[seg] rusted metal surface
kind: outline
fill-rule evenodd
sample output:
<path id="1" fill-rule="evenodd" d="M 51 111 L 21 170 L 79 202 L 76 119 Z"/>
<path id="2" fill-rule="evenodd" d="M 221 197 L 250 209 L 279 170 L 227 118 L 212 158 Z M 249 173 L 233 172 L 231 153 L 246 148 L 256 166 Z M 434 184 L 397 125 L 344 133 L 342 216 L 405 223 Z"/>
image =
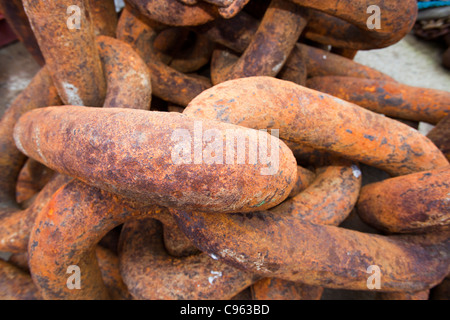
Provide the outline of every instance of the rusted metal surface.
<path id="1" fill-rule="evenodd" d="M 122 223 L 128 218 L 136 218 L 143 213 L 137 209 L 141 207 L 134 202 L 87 185 L 77 180 L 73 180 L 57 191 L 50 202 L 39 214 L 32 230 L 28 248 L 30 268 L 34 281 L 45 299 L 108 299 L 110 295 L 104 282 L 96 255 L 96 245 L 106 233 Z M 72 265 L 77 265 L 81 271 L 81 282 L 83 286 L 78 290 L 71 290 L 66 286 L 67 276 L 67 268 Z M 148 208 L 148 213 L 151 214 L 152 208 Z"/>
<path id="2" fill-rule="evenodd" d="M 203 253 L 182 258 L 173 257 L 166 252 L 163 241 L 162 227 L 157 221 L 150 219 L 140 221 L 132 221 L 125 224 L 121 237 L 121 272 L 128 287 L 133 296 L 138 299 L 148 299 L 152 300 L 167 299 L 173 300 L 198 299 L 204 300 L 211 299 L 230 299 L 250 285 L 258 278 L 251 274 L 244 272 Z"/>
<path id="3" fill-rule="evenodd" d="M 450 259 L 450 241 L 447 233 L 412 237 L 388 237 L 363 233 L 331 226 L 316 225 L 293 218 L 267 212 L 262 217 L 261 213 L 235 214 L 221 214 L 209 215 L 205 213 L 172 210 L 181 228 L 201 251 L 217 256 L 219 260 L 246 271 L 268 277 L 274 277 L 291 281 L 302 282 L 309 285 L 356 290 L 367 290 L 367 269 L 371 264 L 380 266 L 383 277 L 382 291 L 419 291 L 427 289 L 439 283 L 449 273 Z"/>
<path id="4" fill-rule="evenodd" d="M 309 145 L 318 149 L 328 150 L 347 158 L 380 168 L 394 175 L 398 175 L 444 167 L 448 165 L 446 158 L 432 143 L 417 131 L 405 125 L 329 95 L 305 88 L 289 82 L 267 77 L 252 77 L 225 82 L 203 92 L 193 100 L 185 110 L 183 114 L 204 119 L 213 119 L 259 129 L 272 128 L 279 128 L 285 139 Z M 336 128 L 330 131 L 329 127 Z"/>
<path id="5" fill-rule="evenodd" d="M 0 300 L 42 300 L 41 296 L 38 291 L 31 278 L 30 275 L 18 268 L 0 259 Z"/>
<path id="6" fill-rule="evenodd" d="M 193 30 L 204 35 L 211 40 L 228 48 L 236 52 L 243 53 L 250 43 L 259 26 L 259 21 L 251 16 L 244 12 L 241 12 L 230 20 L 224 19 L 218 19 L 206 24 L 194 28 Z"/>
<path id="7" fill-rule="evenodd" d="M 272 213 L 278 214 L 282 217 L 289 216 L 308 222 L 327 225 L 338 225 L 348 217 L 354 206 L 358 197 L 361 184 L 361 173 L 358 167 L 350 162 L 337 159 L 333 159 L 331 164 L 326 167 L 318 168 L 316 179 L 302 192 L 293 198 L 288 200 L 271 210 Z M 260 299 L 269 299 L 271 300 L 284 298 L 297 300 L 302 299 L 320 299 L 323 289 L 319 287 L 277 279 L 264 279 L 255 284 L 252 288 L 255 298 Z"/>
<path id="8" fill-rule="evenodd" d="M 445 297 L 450 266 L 448 127 L 449 93 L 405 86 L 380 72 L 352 61 L 357 50 L 384 47 L 399 41 L 411 28 L 418 9 L 415 0 L 402 1 L 270 0 L 129 0 L 118 22 L 113 0 L 24 1 L 24 6 L 47 63 L 0 121 L 0 250 L 14 253 L 7 264 L 0 263 L 0 297 L 19 299 L 310 299 L 319 300 L 325 288 L 369 291 L 369 266 L 379 266 L 382 280 L 377 299 L 408 300 Z M 13 27 L 32 41 L 21 1 L 1 2 L 19 19 Z M 68 289 L 68 266 L 80 267 L 81 290 Z M 381 7 L 381 28 L 370 29 L 369 4 Z M 426 137 L 418 132 L 418 120 L 438 125 Z M 80 7 L 81 29 L 70 26 Z M 357 201 L 360 217 L 381 232 L 362 222 L 354 208 Z M 270 141 L 265 159 L 261 146 Z M 407 235 L 378 235 L 382 233 L 412 233 Z"/>
<path id="9" fill-rule="evenodd" d="M 0 150 L 1 148 L 0 165 L 1 178 L 0 199 L 1 204 L 0 215 L 0 226 L 3 230 L 0 234 L 0 242 L 1 250 L 14 252 L 15 248 L 23 248 L 23 244 L 15 244 L 8 239 L 14 239 L 21 231 L 22 223 L 22 219 L 27 219 L 28 212 L 41 205 L 40 200 L 44 200 L 47 196 L 40 199 L 36 199 L 30 207 L 26 210 L 16 201 L 16 192 L 17 180 L 22 167 L 26 160 L 26 156 L 19 151 L 16 146 L 13 137 L 13 128 L 20 116 L 33 109 L 42 107 L 52 104 L 59 104 L 61 103 L 53 84 L 45 66 L 33 79 L 26 89 L 17 97 L 2 117 L 0 124 Z M 14 222 L 15 227 L 11 228 L 10 222 Z"/>
<path id="10" fill-rule="evenodd" d="M 296 46 L 291 56 L 295 56 L 291 63 L 295 65 L 303 61 L 306 66 L 308 77 L 327 76 L 343 76 L 360 78 L 385 80 L 394 82 L 395 80 L 383 73 L 372 68 L 362 65 L 344 57 L 342 57 L 324 50 L 299 43 Z M 291 64 L 287 64 L 289 67 Z"/>
<path id="11" fill-rule="evenodd" d="M 183 106 L 187 105 L 194 97 L 212 85 L 208 79 L 189 76 L 182 73 L 168 66 L 163 62 L 158 59 L 158 54 L 154 52 L 152 44 L 159 33 L 167 27 L 151 21 L 142 16 L 138 18 L 136 12 L 132 12 L 132 8 L 126 7 L 122 13 L 119 22 L 117 33 L 117 38 L 131 45 L 145 61 L 150 70 L 152 85 L 152 90 L 155 95 L 167 101 Z"/>
<path id="12" fill-rule="evenodd" d="M 193 32 L 186 28 L 179 28 L 166 29 L 159 33 L 153 43 L 154 52 L 157 53 L 158 51 L 162 54 L 159 59 L 176 70 L 185 73 L 189 73 L 194 72 L 209 63 L 214 47 L 214 43 L 204 36 Z"/>
<path id="13" fill-rule="evenodd" d="M 132 298 L 129 292 L 127 287 L 123 281 L 121 274 L 120 275 L 119 259 L 117 255 L 111 251 L 107 249 L 100 246 L 97 246 L 95 250 L 98 263 L 103 281 L 112 300 L 131 300 Z"/>
<path id="14" fill-rule="evenodd" d="M 266 278 L 259 281 L 252 285 L 252 295 L 254 300 L 320 300 L 324 289 L 317 286 L 311 286 L 299 283 L 270 278 Z"/>
<path id="15" fill-rule="evenodd" d="M 211 75 L 213 84 L 221 83 L 227 80 L 245 77 L 256 76 L 275 76 L 281 69 L 293 48 L 307 22 L 307 19 L 301 8 L 285 0 L 272 0 L 260 25 L 247 48 L 240 58 L 238 58 L 228 51 L 220 50 L 215 50 L 212 60 Z"/>
<path id="16" fill-rule="evenodd" d="M 182 3 L 177 0 L 129 0 L 128 2 L 141 12 L 144 15 L 151 19 L 170 26 L 194 26 L 206 23 L 218 17 L 218 11 L 216 6 L 203 2 L 199 2 L 193 5 L 189 5 Z"/>
<path id="17" fill-rule="evenodd" d="M 95 40 L 92 23 L 88 16 L 84 0 L 66 0 L 44 1 L 24 0 L 23 3 L 41 50 L 45 58 L 47 69 L 51 76 L 63 103 L 70 105 L 101 106 L 105 96 L 106 86 Z M 80 29 L 69 29 L 67 23 L 68 17 L 67 8 L 74 5 L 80 7 Z M 77 66 L 77 72 L 73 72 L 72 66 Z"/>
<path id="18" fill-rule="evenodd" d="M 416 121 L 422 121 L 434 124 L 438 123 L 442 119 L 450 113 L 450 92 L 439 90 L 414 87 L 403 84 L 381 80 L 365 79 L 346 77 L 335 77 L 328 76 L 314 78 L 307 81 L 307 87 L 335 96 L 339 98 L 356 104 L 367 109 L 392 117 Z"/>
<path id="19" fill-rule="evenodd" d="M 45 66 L 35 77 L 28 87 L 14 102 L 2 119 L 1 127 L 2 133 L 3 162 L 2 180 L 4 184 L 2 201 L 3 207 L 0 217 L 0 250 L 12 252 L 22 252 L 26 250 L 30 230 L 38 213 L 57 189 L 71 178 L 64 176 L 55 177 L 26 208 L 21 207 L 16 200 L 16 183 L 21 166 L 26 158 L 17 148 L 12 138 L 14 125 L 20 115 L 32 109 L 50 105 L 61 104 L 55 89 Z M 103 107 L 110 108 L 116 107 L 150 109 L 151 91 L 150 78 L 148 70 L 142 60 L 133 50 L 130 46 L 118 40 L 100 35 L 98 39 L 98 44 L 108 86 L 107 96 Z"/>
<path id="20" fill-rule="evenodd" d="M 32 30 L 26 14 L 23 7 L 22 0 L 0 0 L 0 10 L 6 18 L 10 27 L 11 27 L 16 35 L 25 46 L 39 65 L 43 66 L 45 62 L 44 58 L 40 50 L 39 46 Z"/>
<path id="21" fill-rule="evenodd" d="M 49 107 L 39 112 L 30 112 L 21 118 L 15 128 L 15 141 L 23 152 L 57 171 L 79 179 L 91 185 L 147 203 L 151 202 L 170 207 L 187 208 L 212 212 L 242 212 L 266 209 L 277 205 L 288 196 L 296 181 L 297 170 L 295 160 L 290 150 L 284 143 L 273 137 L 279 146 L 279 169 L 274 175 L 261 175 L 261 170 L 268 168 L 269 164 L 240 164 L 236 163 L 224 166 L 219 163 L 208 164 L 174 163 L 171 152 L 178 144 L 171 139 L 175 128 L 184 129 L 193 138 L 197 119 L 174 113 L 148 112 L 140 110 L 124 109 L 103 109 L 72 106 L 68 108 Z M 270 135 L 264 132 L 256 133 L 249 129 L 215 121 L 201 120 L 202 132 L 212 129 L 217 130 L 225 142 L 227 129 L 232 131 L 238 137 L 249 137 L 249 144 L 244 147 L 247 155 L 251 146 L 257 146 L 258 136 L 270 140 Z M 232 148 L 237 155 L 238 145 L 234 144 Z M 73 147 L 69 149 L 63 148 L 69 143 Z M 193 149 L 188 153 L 193 161 Z M 28 138 L 28 134 L 33 134 L 33 139 Z M 128 133 L 131 126 L 134 133 Z M 271 189 L 265 188 L 269 184 Z"/>
<path id="22" fill-rule="evenodd" d="M 16 199 L 17 203 L 20 203 L 23 207 L 27 207 L 28 203 L 24 203 L 24 201 L 32 201 L 31 198 L 41 190 L 43 189 L 45 185 L 49 182 L 52 177 L 54 172 L 33 159 L 28 159 L 25 163 L 20 172 L 17 180 L 16 189 Z"/>
<path id="23" fill-rule="evenodd" d="M 101 35 L 105 36 L 114 37 L 115 36 L 118 20 L 118 14 L 117 16 L 114 0 L 89 0 L 86 2 L 94 30 L 94 35 L 98 36 Z"/>
<path id="24" fill-rule="evenodd" d="M 105 108 L 128 108 L 150 110 L 151 96 L 152 91 L 150 73 L 144 62 L 131 46 L 119 40 L 110 37 L 100 36 L 96 38 L 102 63 L 107 85 L 106 97 L 103 106 Z"/>
<path id="25" fill-rule="evenodd" d="M 219 13 L 223 18 L 228 19 L 232 18 L 240 12 L 247 4 L 250 0 L 234 0 L 230 5 L 223 7 L 219 7 L 218 10 Z"/>
<path id="26" fill-rule="evenodd" d="M 338 48 L 332 48 L 331 52 L 346 58 L 353 60 L 358 52 L 359 51 L 354 49 Z"/>
<path id="27" fill-rule="evenodd" d="M 440 121 L 428 134 L 427 136 L 444 154 L 450 161 L 450 115 L 448 115 Z"/>
<path id="28" fill-rule="evenodd" d="M 394 0 L 386 1 L 353 1 L 350 3 L 344 2 L 313 0 L 315 1 L 301 0 L 290 0 L 296 3 L 302 5 L 312 8 L 319 11 L 311 11 L 310 22 L 305 31 L 304 36 L 317 42 L 340 48 L 359 50 L 367 50 L 386 47 L 397 42 L 405 36 L 413 28 L 417 15 L 417 5 L 416 1 L 412 0 L 403 1 L 399 2 Z M 381 28 L 369 29 L 367 25 L 370 14 L 366 14 L 367 10 L 371 5 L 377 5 L 381 10 L 380 21 Z"/>
<path id="29" fill-rule="evenodd" d="M 367 185 L 362 189 L 358 202 L 358 213 L 362 220 L 378 229 L 394 233 L 398 233 L 429 232 L 436 229 L 449 228 L 450 220 L 450 166 L 445 168 L 421 172 L 385 180 L 380 182 Z"/>
<path id="30" fill-rule="evenodd" d="M 413 0 L 408 0 L 400 2 L 393 0 L 379 0 L 371 1 L 363 0 L 353 1 L 350 3 L 331 0 L 289 0 L 295 3 L 304 6 L 332 15 L 339 17 L 372 35 L 373 37 L 384 38 L 389 38 L 395 35 L 401 38 L 409 32 L 414 24 L 417 13 L 417 3 Z M 382 28 L 378 29 L 368 30 L 367 25 L 367 18 L 368 20 L 367 9 L 372 5 L 377 5 L 383 13 L 380 15 Z"/>
<path id="31" fill-rule="evenodd" d="M 27 249 L 30 231 L 34 224 L 37 215 L 50 200 L 53 194 L 65 183 L 71 180 L 72 178 L 62 175 L 56 175 L 39 193 L 34 199 L 32 203 L 28 208 L 24 209 L 19 208 L 13 211 L 7 212 L 2 215 L 0 221 L 0 250 L 8 252 L 25 252 Z"/>

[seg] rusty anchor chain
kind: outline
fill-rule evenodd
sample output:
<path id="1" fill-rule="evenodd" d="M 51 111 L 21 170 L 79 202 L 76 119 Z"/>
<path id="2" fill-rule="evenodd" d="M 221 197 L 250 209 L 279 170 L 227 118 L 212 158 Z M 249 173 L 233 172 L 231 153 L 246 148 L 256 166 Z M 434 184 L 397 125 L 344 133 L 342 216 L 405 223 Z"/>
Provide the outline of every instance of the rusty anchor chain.
<path id="1" fill-rule="evenodd" d="M 369 291 L 368 266 L 379 266 L 383 283 L 376 298 L 392 300 L 440 299 L 447 296 L 450 270 L 449 134 L 449 92 L 407 86 L 381 72 L 352 61 L 357 51 L 386 47 L 399 41 L 412 29 L 417 13 L 416 0 L 398 1 L 234 0 L 128 0 L 119 17 L 112 1 L 86 0 L 29 1 L 14 0 L 0 5 L 22 42 L 43 67 L 0 120 L 0 251 L 14 253 L 7 262 L 0 260 L 0 299 L 320 299 L 326 288 Z M 375 229 L 373 233 L 347 229 L 341 225 L 354 216 Z M 380 7 L 382 28 L 368 28 L 368 5 Z M 375 182 L 363 183 L 367 167 L 378 168 L 392 177 Z M 393 118 L 437 125 L 427 136 Z M 68 267 L 80 268 L 82 287 L 73 291 L 68 285 Z M 69 5 L 79 8 L 80 29 L 70 29 L 67 24 Z M 225 144 L 231 131 L 233 144 Z"/>

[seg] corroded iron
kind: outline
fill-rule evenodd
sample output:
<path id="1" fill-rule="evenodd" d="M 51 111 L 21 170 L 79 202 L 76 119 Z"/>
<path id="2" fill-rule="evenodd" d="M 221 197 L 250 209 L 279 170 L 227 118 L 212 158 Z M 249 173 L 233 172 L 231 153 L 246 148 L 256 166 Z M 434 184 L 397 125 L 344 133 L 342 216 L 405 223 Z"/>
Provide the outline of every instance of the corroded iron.
<path id="1" fill-rule="evenodd" d="M 59 95 L 64 103 L 71 105 L 101 106 L 105 97 L 106 85 L 97 48 L 92 24 L 87 13 L 88 8 L 83 0 L 67 0 L 45 1 L 24 0 L 23 4 L 46 62 L 48 72 L 50 73 Z M 80 10 L 80 29 L 69 29 L 67 22 L 68 18 L 67 9 L 71 6 L 78 6 Z M 73 72 L 71 66 L 78 66 L 78 72 Z"/>
<path id="2" fill-rule="evenodd" d="M 135 298 L 152 300 L 167 299 L 171 300 L 176 299 L 230 299 L 250 285 L 258 278 L 250 273 L 244 272 L 203 253 L 180 258 L 171 256 L 166 252 L 163 241 L 161 225 L 156 220 L 148 219 L 143 221 L 131 221 L 125 224 L 121 239 L 121 271 L 125 282 Z"/>
<path id="3" fill-rule="evenodd" d="M 285 0 L 272 0 L 259 27 L 245 51 L 239 59 L 229 51 L 219 50 L 215 50 L 212 60 L 212 70 L 211 75 L 213 84 L 217 84 L 224 81 L 243 77 L 258 76 L 275 76 L 281 69 L 293 48 L 307 22 L 306 15 L 303 13 L 301 8 Z"/>
<path id="4" fill-rule="evenodd" d="M 361 0 L 346 2 L 331 0 L 128 0 L 119 20 L 113 0 L 34 1 L 0 1 L 8 18 L 26 46 L 39 59 L 39 49 L 48 62 L 7 111 L 0 123 L 0 250 L 14 253 L 8 262 L 0 261 L 0 298 L 18 299 L 320 299 L 325 288 L 368 291 L 368 266 L 380 266 L 382 286 L 377 292 L 376 299 L 407 300 L 442 298 L 447 294 L 450 265 L 448 115 L 449 96 L 447 92 L 406 86 L 378 71 L 352 61 L 358 50 L 386 47 L 400 40 L 411 28 L 417 13 L 417 1 Z M 68 266 L 80 266 L 82 290 L 68 289 Z M 381 28 L 369 28 L 369 4 L 381 7 Z M 418 120 L 438 125 L 426 137 L 418 132 Z M 271 144 L 264 162 L 260 143 L 270 140 Z M 240 163 L 225 161 L 228 154 L 241 155 Z M 69 27 L 75 21 L 80 7 L 81 29 Z M 249 161 L 256 151 L 260 161 Z M 377 235 L 372 226 L 389 235 Z M 232 146 L 227 145 L 232 131 Z"/>
<path id="5" fill-rule="evenodd" d="M 285 217 L 272 213 L 227 214 L 219 213 L 214 215 L 198 212 L 188 212 L 180 210 L 172 210 L 181 228 L 201 251 L 217 256 L 219 260 L 246 271 L 268 277 L 273 277 L 296 282 L 302 282 L 309 285 L 357 290 L 367 290 L 367 268 L 371 265 L 382 266 L 383 282 L 382 291 L 421 291 L 438 284 L 449 273 L 450 259 L 450 241 L 447 233 L 409 237 L 388 237 L 362 233 L 332 226 L 315 225 L 292 217 Z"/>
<path id="6" fill-rule="evenodd" d="M 52 195 L 63 183 L 68 181 L 69 177 L 63 176 L 57 176 L 40 193 L 27 208 L 23 208 L 16 200 L 16 181 L 22 165 L 26 158 L 17 148 L 12 138 L 12 130 L 18 118 L 24 113 L 32 109 L 55 104 L 61 104 L 46 67 L 38 73 L 30 84 L 14 102 L 5 114 L 0 125 L 1 135 L 0 143 L 3 149 L 2 158 L 3 192 L 1 200 L 4 205 L 0 217 L 0 250 L 12 252 L 22 252 L 26 250 L 29 233 L 37 214 L 47 202 Z M 108 87 L 104 107 L 109 108 L 120 106 L 124 108 L 130 108 L 149 109 L 151 98 L 151 85 L 148 70 L 143 62 L 130 46 L 118 40 L 100 35 L 97 40 Z"/>
<path id="7" fill-rule="evenodd" d="M 378 113 L 384 114 L 391 117 L 409 120 L 427 122 L 432 124 L 436 124 L 447 115 L 450 114 L 450 92 L 439 90 L 414 87 L 403 84 L 381 80 L 365 79 L 346 77 L 335 77 L 328 76 L 324 77 L 319 77 L 308 80 L 307 87 L 332 95 Z"/>
<path id="8" fill-rule="evenodd" d="M 285 139 L 306 144 L 319 149 L 331 151 L 344 157 L 380 168 L 394 175 L 399 175 L 444 167 L 448 165 L 446 158 L 432 143 L 418 132 L 410 127 L 324 93 L 305 88 L 289 82 L 267 77 L 251 77 L 242 79 L 228 81 L 203 92 L 193 100 L 185 110 L 184 114 L 194 117 L 228 122 L 257 129 L 276 128 L 286 135 Z M 330 126 L 336 129 L 329 130 Z"/>
<path id="9" fill-rule="evenodd" d="M 450 166 L 445 168 L 411 174 L 386 180 L 363 187 L 358 202 L 358 213 L 363 221 L 379 229 L 393 233 L 398 233 L 429 232 L 436 229 L 448 228 L 450 221 L 450 207 L 449 203 L 450 185 Z"/>
<path id="10" fill-rule="evenodd" d="M 316 0 L 312 1 L 306 0 L 290 0 L 300 5 L 305 5 L 316 10 L 311 11 L 310 21 L 305 31 L 304 36 L 317 42 L 340 48 L 359 50 L 366 50 L 386 47 L 397 42 L 405 36 L 412 28 L 415 22 L 417 15 L 417 5 L 416 1 L 412 0 L 403 1 L 399 2 L 394 0 L 386 1 L 381 0 L 368 2 L 364 0 L 360 1 L 344 2 L 337 2 L 333 0 L 326 1 Z M 377 28 L 369 29 L 367 25 L 370 14 L 366 13 L 369 6 L 374 5 L 379 7 L 382 14 L 379 15 L 381 28 Z"/>
<path id="11" fill-rule="evenodd" d="M 29 274 L 11 264 L 0 259 L 0 300 L 41 300 L 42 298 L 38 291 Z"/>
<path id="12" fill-rule="evenodd" d="M 159 59 L 158 53 L 155 53 L 152 44 L 160 32 L 166 29 L 167 27 L 156 22 L 139 15 L 129 7 L 126 7 L 122 13 L 119 22 L 117 33 L 117 38 L 131 45 L 144 60 L 149 67 L 152 81 L 152 90 L 155 95 L 165 100 L 185 107 L 194 97 L 212 85 L 207 78 L 190 76 L 180 72 L 172 68 Z M 177 0 L 172 1 L 177 2 Z"/>
<path id="13" fill-rule="evenodd" d="M 264 139 L 279 141 L 279 169 L 274 175 L 261 175 L 261 170 L 268 170 L 270 164 L 240 164 L 235 161 L 227 167 L 217 163 L 209 164 L 175 164 L 172 155 L 177 143 L 171 138 L 175 129 L 180 128 L 187 131 L 190 137 L 194 137 L 194 130 L 198 125 L 195 118 L 175 113 L 150 112 L 139 110 L 115 108 L 91 108 L 70 106 L 66 108 L 51 107 L 28 113 L 20 119 L 15 128 L 15 140 L 21 151 L 57 171 L 77 178 L 91 185 L 147 203 L 151 202 L 157 204 L 170 207 L 187 208 L 212 212 L 245 212 L 274 207 L 288 196 L 296 181 L 297 167 L 291 151 L 284 143 L 264 132 L 254 132 L 250 129 L 215 121 L 201 120 L 203 133 L 212 128 L 221 134 L 222 141 L 226 141 L 227 130 L 231 130 L 237 137 L 249 137 L 249 144 L 244 147 L 247 155 L 251 146 L 258 146 L 258 135 Z M 231 147 L 236 155 L 239 145 L 235 144 Z M 71 149 L 62 148 L 68 143 L 72 145 Z M 267 184 L 273 185 L 273 189 L 266 189 Z M 33 133 L 33 139 L 28 138 L 29 133 Z M 51 121 L 51 126 L 46 125 Z M 51 136 L 46 132 L 52 132 Z"/>

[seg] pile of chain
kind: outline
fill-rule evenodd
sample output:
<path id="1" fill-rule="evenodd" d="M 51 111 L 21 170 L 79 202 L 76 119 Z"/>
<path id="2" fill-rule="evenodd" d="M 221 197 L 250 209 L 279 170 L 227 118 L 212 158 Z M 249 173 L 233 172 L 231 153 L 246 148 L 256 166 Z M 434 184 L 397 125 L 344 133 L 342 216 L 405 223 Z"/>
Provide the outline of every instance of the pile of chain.
<path id="1" fill-rule="evenodd" d="M 433 286 L 436 298 L 448 296 L 450 264 L 450 142 L 450 92 L 406 86 L 380 72 L 352 61 L 357 51 L 387 47 L 403 38 L 413 27 L 417 13 L 417 1 L 372 0 L 370 4 L 379 7 L 381 14 L 372 18 L 367 1 L 307 0 L 129 0 L 118 18 L 112 0 L 2 0 L 2 8 L 19 37 L 43 67 L 7 110 L 0 122 L 0 251 L 13 253 L 8 262 L 0 260 L 0 298 L 15 299 L 320 299 L 325 287 L 378 292 L 381 299 L 427 299 Z M 270 146 L 271 161 L 250 161 L 224 163 L 223 156 L 238 157 L 243 147 L 248 159 L 263 142 Z M 174 134 L 178 130 L 195 141 L 184 155 Z M 362 171 L 375 170 L 384 178 L 362 186 Z M 436 126 L 426 137 L 416 130 L 419 120 Z M 220 144 L 229 132 L 234 132 L 237 144 Z M 352 228 L 345 225 L 358 217 L 366 223 Z M 181 155 L 181 163 L 174 161 L 174 154 Z"/>

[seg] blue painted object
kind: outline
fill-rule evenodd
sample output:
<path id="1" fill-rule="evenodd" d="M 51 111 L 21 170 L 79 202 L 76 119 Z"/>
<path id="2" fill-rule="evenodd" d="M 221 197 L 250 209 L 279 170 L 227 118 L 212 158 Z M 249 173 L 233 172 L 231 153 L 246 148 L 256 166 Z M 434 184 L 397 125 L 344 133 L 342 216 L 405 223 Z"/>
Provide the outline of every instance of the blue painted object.
<path id="1" fill-rule="evenodd" d="M 418 9 L 421 10 L 435 7 L 450 6 L 450 1 L 430 1 L 428 2 L 418 2 Z"/>

